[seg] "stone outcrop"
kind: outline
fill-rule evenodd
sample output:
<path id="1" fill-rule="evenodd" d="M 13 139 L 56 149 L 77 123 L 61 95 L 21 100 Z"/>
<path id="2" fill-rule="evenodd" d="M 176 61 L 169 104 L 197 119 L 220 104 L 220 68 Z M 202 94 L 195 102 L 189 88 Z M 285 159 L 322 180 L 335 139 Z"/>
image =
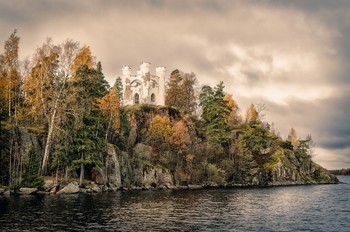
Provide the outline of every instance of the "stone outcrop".
<path id="1" fill-rule="evenodd" d="M 73 182 L 71 183 L 70 183 L 57 192 L 57 194 L 75 194 L 80 192 L 80 189 L 78 183 L 74 182 Z"/>
<path id="2" fill-rule="evenodd" d="M 114 147 L 112 144 L 108 144 L 107 150 L 108 156 L 106 160 L 106 172 L 107 176 L 106 178 L 108 183 L 113 186 L 116 187 L 121 187 L 121 175 L 120 166 L 118 158 L 118 156 Z"/>
<path id="3" fill-rule="evenodd" d="M 267 184 L 272 186 L 281 185 L 290 185 L 313 184 L 322 184 L 339 183 L 338 179 L 335 176 L 325 169 L 312 161 L 310 156 L 306 155 L 296 155 L 291 151 L 285 151 L 285 154 L 275 166 L 271 173 L 271 181 Z"/>
<path id="4" fill-rule="evenodd" d="M 36 188 L 20 188 L 18 192 L 17 193 L 21 195 L 32 195 L 37 193 L 38 191 L 38 189 Z"/>
<path id="5" fill-rule="evenodd" d="M 168 172 L 168 171 L 162 168 L 156 167 L 152 168 L 148 167 L 144 167 L 142 171 L 142 186 L 147 188 L 148 187 L 156 187 L 169 186 L 173 186 L 173 183 L 171 175 Z"/>

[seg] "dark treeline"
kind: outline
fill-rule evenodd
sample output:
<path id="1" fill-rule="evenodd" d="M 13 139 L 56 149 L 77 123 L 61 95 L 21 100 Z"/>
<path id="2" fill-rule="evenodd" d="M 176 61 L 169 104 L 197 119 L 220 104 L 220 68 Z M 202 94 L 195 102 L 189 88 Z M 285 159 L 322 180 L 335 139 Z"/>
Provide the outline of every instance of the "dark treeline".
<path id="1" fill-rule="evenodd" d="M 350 175 L 350 168 L 344 169 L 346 168 L 341 168 L 343 169 L 335 170 L 330 170 L 331 173 L 335 175 Z"/>
<path id="2" fill-rule="evenodd" d="M 240 114 L 238 105 L 231 95 L 225 93 L 223 81 L 213 87 L 204 85 L 200 88 L 195 74 L 175 70 L 170 74 L 166 89 L 166 104 L 169 111 L 178 112 L 173 115 L 154 113 L 147 124 L 139 131 L 133 131 L 130 119 L 131 114 L 137 115 L 158 107 L 144 106 L 137 112 L 131 107 L 123 107 L 120 102 L 123 95 L 122 79 L 118 78 L 112 88 L 105 80 L 101 63 L 96 61 L 88 46 L 81 46 L 78 42 L 67 40 L 60 44 L 55 44 L 49 39 L 36 49 L 31 60 L 20 61 L 18 57 L 20 39 L 15 30 L 5 42 L 3 53 L 0 57 L 0 133 L 0 183 L 15 188 L 22 186 L 42 186 L 42 176 L 50 176 L 70 178 L 90 179 L 93 170 L 99 170 L 103 173 L 107 151 L 107 144 L 113 144 L 117 151 L 130 153 L 134 163 L 161 167 L 168 170 L 172 174 L 175 183 L 201 183 L 205 182 L 251 184 L 265 184 L 272 180 L 273 172 L 280 162 L 291 169 L 301 171 L 310 169 L 312 140 L 310 136 L 305 139 L 298 138 L 293 127 L 287 140 L 282 139 L 270 124 L 264 121 L 264 105 L 250 105 L 244 116 Z M 22 149 L 18 139 L 24 129 L 39 139 L 40 149 Z M 296 168 L 292 158 L 300 165 Z M 316 176 L 318 170 L 312 170 Z"/>

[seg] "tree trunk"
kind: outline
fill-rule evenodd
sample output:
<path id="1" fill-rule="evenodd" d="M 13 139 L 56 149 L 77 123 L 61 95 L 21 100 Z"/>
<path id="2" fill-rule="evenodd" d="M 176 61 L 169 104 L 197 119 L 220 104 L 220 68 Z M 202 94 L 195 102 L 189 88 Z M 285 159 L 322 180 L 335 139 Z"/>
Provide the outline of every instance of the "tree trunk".
<path id="1" fill-rule="evenodd" d="M 81 156 L 80 172 L 80 179 L 79 183 L 81 187 L 84 177 L 84 162 L 83 164 L 84 157 L 84 153 L 82 153 Z"/>
<path id="2" fill-rule="evenodd" d="M 46 141 L 44 153 L 42 165 L 41 169 L 41 173 L 42 175 L 46 173 L 48 159 L 49 157 L 49 151 L 53 134 L 55 118 L 57 110 L 56 108 L 55 108 L 51 117 L 51 119 L 49 125 L 49 129 Z"/>
<path id="3" fill-rule="evenodd" d="M 12 117 L 11 112 L 11 106 L 12 108 L 11 103 L 11 80 L 9 77 L 8 88 L 8 107 L 9 121 L 11 124 L 11 115 Z"/>
<path id="4" fill-rule="evenodd" d="M 108 138 L 108 133 L 110 129 L 112 121 L 113 116 L 111 112 L 109 121 L 108 126 L 106 132 L 105 139 L 107 143 L 108 139 L 107 141 Z"/>
<path id="5" fill-rule="evenodd" d="M 79 184 L 81 187 L 84 177 L 84 165 L 82 162 L 80 165 L 80 179 Z"/>
<path id="6" fill-rule="evenodd" d="M 10 188 L 12 188 L 13 182 L 12 169 L 13 171 L 12 157 L 13 149 L 12 145 L 13 147 L 13 139 L 11 134 L 10 144 L 10 148 L 9 151 L 10 149 L 9 153 L 10 152 L 9 156 L 10 154 L 9 167 L 9 184 Z"/>

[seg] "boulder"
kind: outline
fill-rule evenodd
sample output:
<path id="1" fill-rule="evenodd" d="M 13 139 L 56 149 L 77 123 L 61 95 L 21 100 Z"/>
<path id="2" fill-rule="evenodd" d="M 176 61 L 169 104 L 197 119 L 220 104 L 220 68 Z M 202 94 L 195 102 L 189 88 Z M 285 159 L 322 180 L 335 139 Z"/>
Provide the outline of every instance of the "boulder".
<path id="1" fill-rule="evenodd" d="M 172 189 L 170 190 L 175 189 L 177 188 L 173 185 L 168 183 L 166 185 L 165 183 L 165 187 L 168 189 Z"/>
<path id="2" fill-rule="evenodd" d="M 56 194 L 59 189 L 59 186 L 58 185 L 54 185 L 50 190 L 48 190 L 50 194 Z"/>
<path id="3" fill-rule="evenodd" d="M 48 180 L 44 180 L 44 185 L 43 187 L 45 191 L 51 191 L 52 188 L 55 187 L 55 181 L 50 179 L 46 179 Z"/>
<path id="4" fill-rule="evenodd" d="M 190 184 L 192 185 L 188 185 L 188 188 L 193 190 L 194 189 L 201 189 L 204 187 L 202 185 L 198 185 Z"/>
<path id="5" fill-rule="evenodd" d="M 4 188 L 0 188 L 0 195 L 2 195 L 5 191 L 5 189 Z"/>
<path id="6" fill-rule="evenodd" d="M 15 194 L 14 190 L 4 190 L 6 191 L 2 194 L 5 196 L 15 195 Z"/>
<path id="7" fill-rule="evenodd" d="M 20 188 L 18 193 L 21 195 L 32 195 L 37 193 L 38 189 L 36 188 Z"/>
<path id="8" fill-rule="evenodd" d="M 88 193 L 98 193 L 102 192 L 102 190 L 96 183 L 92 182 L 90 182 L 86 187 Z"/>
<path id="9" fill-rule="evenodd" d="M 71 183 L 70 183 L 63 188 L 59 191 L 58 190 L 57 194 L 74 194 L 79 193 L 80 189 L 78 183 L 74 182 L 73 182 Z"/>

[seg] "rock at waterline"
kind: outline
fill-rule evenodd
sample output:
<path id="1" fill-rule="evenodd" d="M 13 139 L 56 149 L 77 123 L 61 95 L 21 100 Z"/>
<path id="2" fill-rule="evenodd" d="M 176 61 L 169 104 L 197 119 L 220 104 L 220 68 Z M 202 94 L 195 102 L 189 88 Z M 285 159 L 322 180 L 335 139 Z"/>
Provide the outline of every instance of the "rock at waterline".
<path id="1" fill-rule="evenodd" d="M 70 183 L 63 188 L 59 191 L 58 190 L 57 194 L 74 194 L 79 193 L 80 189 L 78 183 L 74 182 L 75 183 Z"/>
<path id="2" fill-rule="evenodd" d="M 38 189 L 36 188 L 20 188 L 18 194 L 23 195 L 32 195 L 37 193 Z"/>

